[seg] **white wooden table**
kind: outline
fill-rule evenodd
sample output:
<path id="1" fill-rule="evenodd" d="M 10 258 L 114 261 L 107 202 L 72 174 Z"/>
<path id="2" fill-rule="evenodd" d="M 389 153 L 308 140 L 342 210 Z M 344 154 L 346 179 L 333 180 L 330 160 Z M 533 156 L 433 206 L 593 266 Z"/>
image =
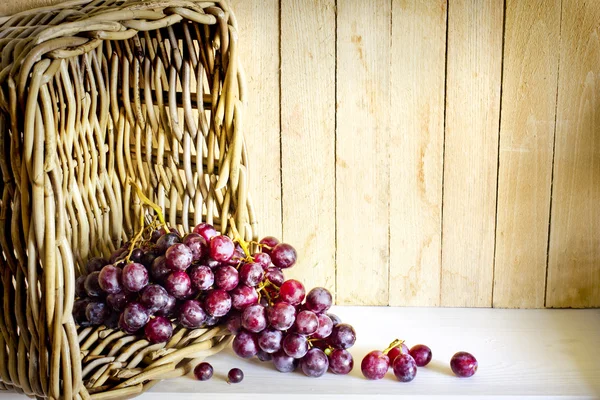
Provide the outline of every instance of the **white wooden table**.
<path id="1" fill-rule="evenodd" d="M 525 310 L 361 307 L 337 307 L 333 311 L 356 328 L 358 339 L 351 351 L 355 358 L 355 369 L 349 376 L 337 376 L 329 373 L 318 379 L 305 377 L 301 372 L 283 374 L 276 371 L 270 364 L 240 359 L 229 350 L 209 359 L 216 372 L 211 381 L 199 382 L 189 378 L 183 378 L 162 382 L 141 398 L 161 400 L 189 399 L 234 400 L 261 399 L 368 399 L 427 398 L 444 399 L 480 398 L 507 399 L 523 398 L 532 399 L 600 399 L 600 310 Z M 368 381 L 361 376 L 360 360 L 369 350 L 385 348 L 395 337 L 405 339 L 409 345 L 422 343 L 432 347 L 433 359 L 429 366 L 419 369 L 415 380 L 407 384 L 396 381 L 391 371 L 382 381 Z M 470 351 L 479 360 L 479 370 L 473 378 L 461 379 L 454 376 L 449 367 L 449 360 L 455 351 Z M 241 368 L 245 374 L 244 382 L 230 386 L 224 381 L 228 370 L 235 367 Z M 0 394 L 2 400 L 22 398 L 15 395 Z"/>

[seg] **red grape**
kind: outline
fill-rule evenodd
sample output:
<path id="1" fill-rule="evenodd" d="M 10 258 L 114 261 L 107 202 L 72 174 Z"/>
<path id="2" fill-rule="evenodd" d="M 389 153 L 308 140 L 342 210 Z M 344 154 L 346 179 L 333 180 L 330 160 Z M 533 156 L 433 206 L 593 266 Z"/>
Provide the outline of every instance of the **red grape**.
<path id="1" fill-rule="evenodd" d="M 215 289 L 208 292 L 204 301 L 204 307 L 207 312 L 211 315 L 217 317 L 221 317 L 226 315 L 230 311 L 231 307 L 231 298 L 227 292 L 221 289 Z"/>
<path id="2" fill-rule="evenodd" d="M 207 242 L 203 237 L 196 233 L 190 233 L 183 238 L 183 243 L 191 250 L 192 254 L 193 261 L 201 260 L 208 251 Z"/>
<path id="3" fill-rule="evenodd" d="M 119 260 L 123 258 L 128 252 L 128 250 L 125 244 L 124 246 L 120 248 L 115 250 L 111 255 L 108 262 L 103 265 L 110 264 L 108 263 L 114 264 Z"/>
<path id="4" fill-rule="evenodd" d="M 353 346 L 356 340 L 356 334 L 352 326 L 348 324 L 343 323 L 335 326 L 334 327 L 330 336 L 329 336 L 328 340 L 332 347 L 340 349 L 347 349 Z"/>
<path id="5" fill-rule="evenodd" d="M 259 243 L 264 246 L 262 246 L 262 252 L 270 255 L 272 249 L 278 244 L 279 244 L 279 240 L 277 238 L 270 236 L 266 236 L 268 237 L 264 237 Z"/>
<path id="6" fill-rule="evenodd" d="M 156 247 L 158 251 L 162 254 L 166 252 L 168 248 L 177 243 L 181 243 L 181 239 L 178 234 L 174 232 L 169 233 L 162 236 L 157 240 Z"/>
<path id="7" fill-rule="evenodd" d="M 173 296 L 178 299 L 185 299 L 190 292 L 191 288 L 191 281 L 188 275 L 183 271 L 177 271 L 171 273 L 165 280 L 164 284 L 167 292 Z"/>
<path id="8" fill-rule="evenodd" d="M 270 353 L 267 353 L 262 350 L 259 349 L 257 356 L 258 359 L 263 362 L 267 361 L 271 361 L 273 357 L 272 356 Z"/>
<path id="9" fill-rule="evenodd" d="M 214 282 L 214 275 L 212 270 L 208 266 L 202 265 L 194 265 L 187 271 L 191 280 L 192 287 L 199 291 L 203 291 L 207 290 L 211 288 Z"/>
<path id="10" fill-rule="evenodd" d="M 173 271 L 184 271 L 188 269 L 192 263 L 193 257 L 192 251 L 183 243 L 176 243 L 167 249 L 165 255 L 167 267 L 168 267 Z"/>
<path id="11" fill-rule="evenodd" d="M 129 263 L 123 268 L 122 277 L 122 283 L 124 288 L 131 292 L 138 292 L 144 288 L 148 284 L 149 280 L 148 272 L 145 267 L 141 264 L 135 263 Z"/>
<path id="12" fill-rule="evenodd" d="M 110 312 L 108 308 L 105 303 L 96 301 L 92 301 L 87 304 L 85 314 L 88 321 L 93 325 L 101 325 L 108 316 Z"/>
<path id="13" fill-rule="evenodd" d="M 329 366 L 331 370 L 335 374 L 344 375 L 349 373 L 353 369 L 354 361 L 352 355 L 346 350 L 338 349 L 334 349 L 329 356 Z"/>
<path id="14" fill-rule="evenodd" d="M 147 310 L 141 304 L 136 302 L 132 302 L 127 305 L 124 309 L 123 314 L 124 323 L 132 330 L 136 331 L 140 329 L 145 326 L 148 321 L 149 317 Z"/>
<path id="15" fill-rule="evenodd" d="M 467 352 L 461 352 L 463 351 L 455 353 L 452 358 L 450 363 L 452 371 L 459 377 L 470 377 L 475 374 L 478 368 L 478 363 L 474 356 Z"/>
<path id="16" fill-rule="evenodd" d="M 298 367 L 299 360 L 289 356 L 282 350 L 281 350 L 273 354 L 272 360 L 274 365 L 277 370 L 284 373 L 292 372 Z"/>
<path id="17" fill-rule="evenodd" d="M 265 272 L 265 276 L 270 282 L 279 287 L 284 283 L 285 279 L 282 271 L 278 268 L 274 267 L 275 268 L 270 268 Z"/>
<path id="18" fill-rule="evenodd" d="M 295 333 L 288 333 L 284 338 L 282 343 L 282 347 L 286 354 L 292 357 L 299 359 L 303 357 L 307 353 L 308 349 L 308 342 L 305 336 Z"/>
<path id="19" fill-rule="evenodd" d="M 275 246 L 272 250 L 270 254 L 272 261 L 275 266 L 279 268 L 284 269 L 292 267 L 295 263 L 297 258 L 297 254 L 295 249 L 291 245 L 284 243 L 280 243 Z"/>
<path id="20" fill-rule="evenodd" d="M 81 299 L 74 301 L 73 308 L 72 312 L 75 322 L 81 325 L 84 325 L 90 323 L 87 319 L 86 312 L 87 305 L 91 302 L 86 297 L 85 299 Z"/>
<path id="21" fill-rule="evenodd" d="M 297 305 L 301 304 L 305 297 L 305 290 L 303 285 L 299 281 L 292 279 L 286 281 L 281 285 L 280 290 L 279 299 L 284 302 L 288 303 L 292 305 Z"/>
<path id="22" fill-rule="evenodd" d="M 169 318 L 173 317 L 177 308 L 177 303 L 176 298 L 170 295 L 167 295 L 167 302 L 165 306 L 160 310 L 156 311 L 155 315 L 159 316 L 163 316 Z"/>
<path id="23" fill-rule="evenodd" d="M 200 235 L 208 242 L 214 237 L 218 235 L 218 233 L 214 228 L 212 225 L 205 223 L 200 223 L 202 224 L 199 224 L 193 229 L 193 233 L 196 233 Z"/>
<path id="24" fill-rule="evenodd" d="M 146 252 L 142 257 L 140 262 L 143 266 L 144 265 L 150 272 L 152 276 L 152 272 L 151 269 L 155 260 L 159 255 L 157 250 L 155 249 L 151 249 Z"/>
<path id="25" fill-rule="evenodd" d="M 272 328 L 268 328 L 259 333 L 258 338 L 258 345 L 264 352 L 269 353 L 274 353 L 280 350 L 282 342 L 283 337 L 283 333 L 280 331 Z"/>
<path id="26" fill-rule="evenodd" d="M 98 276 L 98 282 L 101 289 L 105 292 L 111 294 L 118 293 L 122 291 L 121 280 L 122 270 L 112 265 L 107 265 L 103 267 Z"/>
<path id="27" fill-rule="evenodd" d="M 221 262 L 225 262 L 229 261 L 232 257 L 234 252 L 235 247 L 233 241 L 229 237 L 222 235 L 213 237 L 210 241 L 210 256 L 215 260 Z"/>
<path id="28" fill-rule="evenodd" d="M 109 306 L 116 312 L 122 312 L 130 299 L 128 295 L 123 292 L 120 293 L 110 294 L 106 297 L 106 301 Z"/>
<path id="29" fill-rule="evenodd" d="M 388 370 L 390 364 L 389 357 L 380 351 L 376 350 L 367 354 L 363 359 L 361 365 L 361 369 L 363 374 L 367 379 L 374 380 L 378 380 L 383 378 Z"/>
<path id="30" fill-rule="evenodd" d="M 258 303 L 258 294 L 255 289 L 244 285 L 240 285 L 231 291 L 230 295 L 232 299 L 232 307 L 238 310 L 242 310 L 246 307 Z"/>
<path id="31" fill-rule="evenodd" d="M 261 265 L 257 263 L 244 263 L 240 269 L 239 276 L 240 282 L 245 285 L 253 287 L 258 285 L 263 279 L 264 275 L 264 271 Z"/>
<path id="32" fill-rule="evenodd" d="M 409 350 L 405 343 L 402 343 L 402 344 L 393 348 L 388 352 L 388 356 L 390 359 L 390 361 L 392 361 L 398 356 L 402 354 L 409 354 Z"/>
<path id="33" fill-rule="evenodd" d="M 417 372 L 417 365 L 413 357 L 409 354 L 401 354 L 393 360 L 391 366 L 396 377 L 400 382 L 408 382 L 412 381 L 415 377 Z"/>
<path id="34" fill-rule="evenodd" d="M 331 307 L 332 303 L 332 296 L 330 292 L 326 289 L 321 287 L 317 287 L 312 289 L 306 296 L 306 309 L 312 311 L 316 313 L 321 313 L 327 311 Z"/>
<path id="35" fill-rule="evenodd" d="M 99 284 L 99 277 L 100 271 L 96 271 L 89 274 L 86 279 L 84 284 L 86 292 L 87 292 L 88 296 L 93 297 L 98 297 L 103 294 L 102 290 Z"/>
<path id="36" fill-rule="evenodd" d="M 265 329 L 267 325 L 267 322 L 265 308 L 261 305 L 255 304 L 247 307 L 243 310 L 241 319 L 242 325 L 245 329 L 251 332 L 257 333 Z"/>
<path id="37" fill-rule="evenodd" d="M 82 275 L 76 279 L 75 287 L 75 291 L 76 297 L 82 298 L 87 296 L 87 293 L 85 287 L 85 283 L 87 276 L 88 275 Z"/>
<path id="38" fill-rule="evenodd" d="M 323 351 L 317 348 L 311 348 L 302 359 L 300 363 L 302 370 L 306 376 L 311 377 L 319 377 L 323 375 L 327 370 L 329 366 L 329 362 L 328 358 Z"/>
<path id="39" fill-rule="evenodd" d="M 240 332 L 242 328 L 241 323 L 241 315 L 237 314 L 231 314 L 227 320 L 226 325 L 227 329 L 233 334 L 235 335 Z"/>
<path id="40" fill-rule="evenodd" d="M 194 368 L 194 374 L 197 380 L 201 381 L 205 381 L 211 379 L 213 375 L 213 368 L 210 363 L 205 362 L 203 362 L 199 364 Z"/>
<path id="41" fill-rule="evenodd" d="M 150 285 L 144 288 L 140 297 L 140 303 L 147 309 L 150 314 L 154 314 L 154 313 L 163 309 L 167 305 L 169 300 L 169 296 L 166 290 L 162 286 L 158 285 Z"/>
<path id="42" fill-rule="evenodd" d="M 231 266 L 226 265 L 216 269 L 214 275 L 214 282 L 217 287 L 222 289 L 226 291 L 230 291 L 234 289 L 238 285 L 239 281 L 239 276 L 238 272 L 235 268 Z"/>
<path id="43" fill-rule="evenodd" d="M 266 253 L 256 253 L 251 257 L 253 258 L 255 263 L 259 264 L 265 271 L 271 266 L 271 257 Z"/>
<path id="44" fill-rule="evenodd" d="M 275 329 L 283 331 L 289 329 L 293 324 L 295 320 L 296 313 L 295 308 L 291 305 L 283 302 L 274 304 L 272 307 L 267 308 L 267 316 L 269 324 Z"/>
<path id="45" fill-rule="evenodd" d="M 304 310 L 297 314 L 295 323 L 296 331 L 301 334 L 308 335 L 312 335 L 318 330 L 319 326 L 319 320 L 316 314 L 311 311 Z"/>
<path id="46" fill-rule="evenodd" d="M 204 324 L 207 319 L 207 315 L 201 305 L 199 301 L 195 300 L 186 300 L 181 306 L 179 310 L 179 321 L 181 325 L 187 328 L 192 329 L 198 328 Z"/>
<path id="47" fill-rule="evenodd" d="M 165 256 L 157 256 L 154 260 L 151 266 L 150 271 L 151 276 L 154 281 L 159 283 L 164 281 L 172 271 L 167 265 Z"/>
<path id="48" fill-rule="evenodd" d="M 427 345 L 417 344 L 410 349 L 409 353 L 413 358 L 417 366 L 420 367 L 426 366 L 432 359 L 432 351 Z"/>
<path id="49" fill-rule="evenodd" d="M 318 328 L 316 332 L 312 336 L 313 338 L 322 339 L 329 337 L 332 332 L 333 328 L 333 324 L 330 318 L 325 314 L 320 314 L 316 317 L 318 317 Z"/>
<path id="50" fill-rule="evenodd" d="M 333 326 L 335 326 L 341 323 L 343 323 L 342 322 L 341 318 L 334 314 L 330 313 L 327 314 L 331 320 L 333 324 Z"/>
<path id="51" fill-rule="evenodd" d="M 152 343 L 160 343 L 168 341 L 172 336 L 173 332 L 173 328 L 171 323 L 168 319 L 164 317 L 159 316 L 152 319 L 146 324 L 145 329 L 145 335 L 147 340 Z"/>
<path id="52" fill-rule="evenodd" d="M 136 249 L 133 249 L 129 258 L 132 262 L 141 263 L 144 253 L 142 249 L 138 248 L 134 248 Z"/>
<path id="53" fill-rule="evenodd" d="M 229 371 L 228 376 L 228 383 L 232 383 L 234 384 L 238 383 L 242 381 L 244 377 L 243 371 L 237 368 L 234 368 Z"/>
<path id="54" fill-rule="evenodd" d="M 257 340 L 254 334 L 243 330 L 242 329 L 235 337 L 232 344 L 232 348 L 237 355 L 242 358 L 249 358 L 253 357 L 257 354 L 259 349 Z"/>
<path id="55" fill-rule="evenodd" d="M 109 264 L 108 260 L 105 259 L 100 257 L 95 257 L 87 261 L 86 266 L 86 270 L 88 274 L 90 274 L 94 272 L 99 272 L 105 265 Z"/>
<path id="56" fill-rule="evenodd" d="M 136 334 L 139 330 L 140 328 L 135 329 L 127 325 L 125 321 L 124 314 L 125 313 L 121 313 L 119 317 L 118 325 L 121 330 L 129 334 Z"/>

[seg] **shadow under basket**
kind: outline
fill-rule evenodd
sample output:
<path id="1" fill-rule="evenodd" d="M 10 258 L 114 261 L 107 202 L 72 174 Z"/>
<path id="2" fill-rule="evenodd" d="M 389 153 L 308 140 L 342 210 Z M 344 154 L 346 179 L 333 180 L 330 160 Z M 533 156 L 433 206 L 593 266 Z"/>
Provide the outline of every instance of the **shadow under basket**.
<path id="1" fill-rule="evenodd" d="M 78 0 L 0 18 L 0 149 L 1 187 L 0 258 L 2 311 L 0 315 L 0 390 L 9 390 L 40 398 L 123 398 L 142 393 L 160 380 L 188 374 L 202 359 L 223 349 L 232 340 L 223 323 L 203 329 L 190 330 L 178 327 L 169 343 L 151 344 L 141 336 L 129 335 L 115 328 L 76 326 L 72 315 L 76 278 L 84 273 L 85 262 L 93 256 L 107 256 L 131 239 L 153 215 L 142 204 L 135 186 L 162 210 L 169 225 L 187 233 L 199 222 L 209 222 L 224 234 L 236 234 L 248 241 L 256 238 L 256 224 L 248 191 L 247 160 L 241 125 L 246 93 L 243 70 L 237 60 L 237 23 L 228 3 L 181 0 L 148 1 Z"/>

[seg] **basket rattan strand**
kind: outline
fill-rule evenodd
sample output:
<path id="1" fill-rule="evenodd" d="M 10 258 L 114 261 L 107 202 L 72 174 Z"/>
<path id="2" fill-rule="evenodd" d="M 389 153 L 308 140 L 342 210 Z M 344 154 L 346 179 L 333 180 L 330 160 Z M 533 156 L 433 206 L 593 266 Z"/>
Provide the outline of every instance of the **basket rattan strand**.
<path id="1" fill-rule="evenodd" d="M 163 208 L 167 221 L 185 232 L 201 221 L 214 224 L 223 233 L 237 232 L 247 240 L 256 238 L 255 220 L 248 190 L 247 159 L 242 133 L 242 116 L 246 94 L 243 71 L 236 57 L 237 37 L 235 16 L 225 1 L 205 2 L 176 0 L 131 2 L 108 0 L 80 0 L 0 18 L 0 149 L 1 187 L 0 258 L 2 310 L 0 314 L 0 388 L 42 398 L 124 398 L 141 393 L 160 380 L 187 374 L 200 360 L 226 347 L 232 336 L 221 326 L 195 330 L 177 329 L 168 344 L 151 344 L 145 339 L 104 327 L 77 327 L 72 318 L 75 280 L 89 257 L 109 254 L 138 232 L 143 208 L 129 180 L 133 180 L 151 200 Z"/>

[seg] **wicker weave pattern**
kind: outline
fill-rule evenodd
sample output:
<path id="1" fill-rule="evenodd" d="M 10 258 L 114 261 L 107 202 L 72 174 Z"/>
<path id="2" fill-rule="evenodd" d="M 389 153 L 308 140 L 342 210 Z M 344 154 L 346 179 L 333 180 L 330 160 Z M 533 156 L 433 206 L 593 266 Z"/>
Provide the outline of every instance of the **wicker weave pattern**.
<path id="1" fill-rule="evenodd" d="M 162 207 L 170 224 L 186 231 L 201 221 L 212 223 L 225 234 L 235 229 L 248 240 L 256 236 L 253 212 L 247 189 L 247 162 L 241 125 L 245 91 L 243 71 L 236 58 L 237 37 L 235 17 L 225 1 L 205 2 L 175 0 L 132 2 L 107 0 L 63 2 L 58 8 L 33 10 L 0 20 L 0 167 L 3 175 L 1 208 L 0 243 L 4 254 L 0 257 L 2 312 L 0 318 L 0 388 L 40 397 L 63 398 L 109 398 L 130 396 L 145 390 L 161 379 L 183 375 L 205 357 L 225 347 L 231 335 L 221 327 L 194 330 L 178 329 L 169 343 L 150 345 L 146 340 L 104 327 L 77 329 L 71 316 L 75 281 L 88 257 L 108 254 L 139 230 L 140 201 L 128 180 L 133 180 L 150 199 Z"/>

